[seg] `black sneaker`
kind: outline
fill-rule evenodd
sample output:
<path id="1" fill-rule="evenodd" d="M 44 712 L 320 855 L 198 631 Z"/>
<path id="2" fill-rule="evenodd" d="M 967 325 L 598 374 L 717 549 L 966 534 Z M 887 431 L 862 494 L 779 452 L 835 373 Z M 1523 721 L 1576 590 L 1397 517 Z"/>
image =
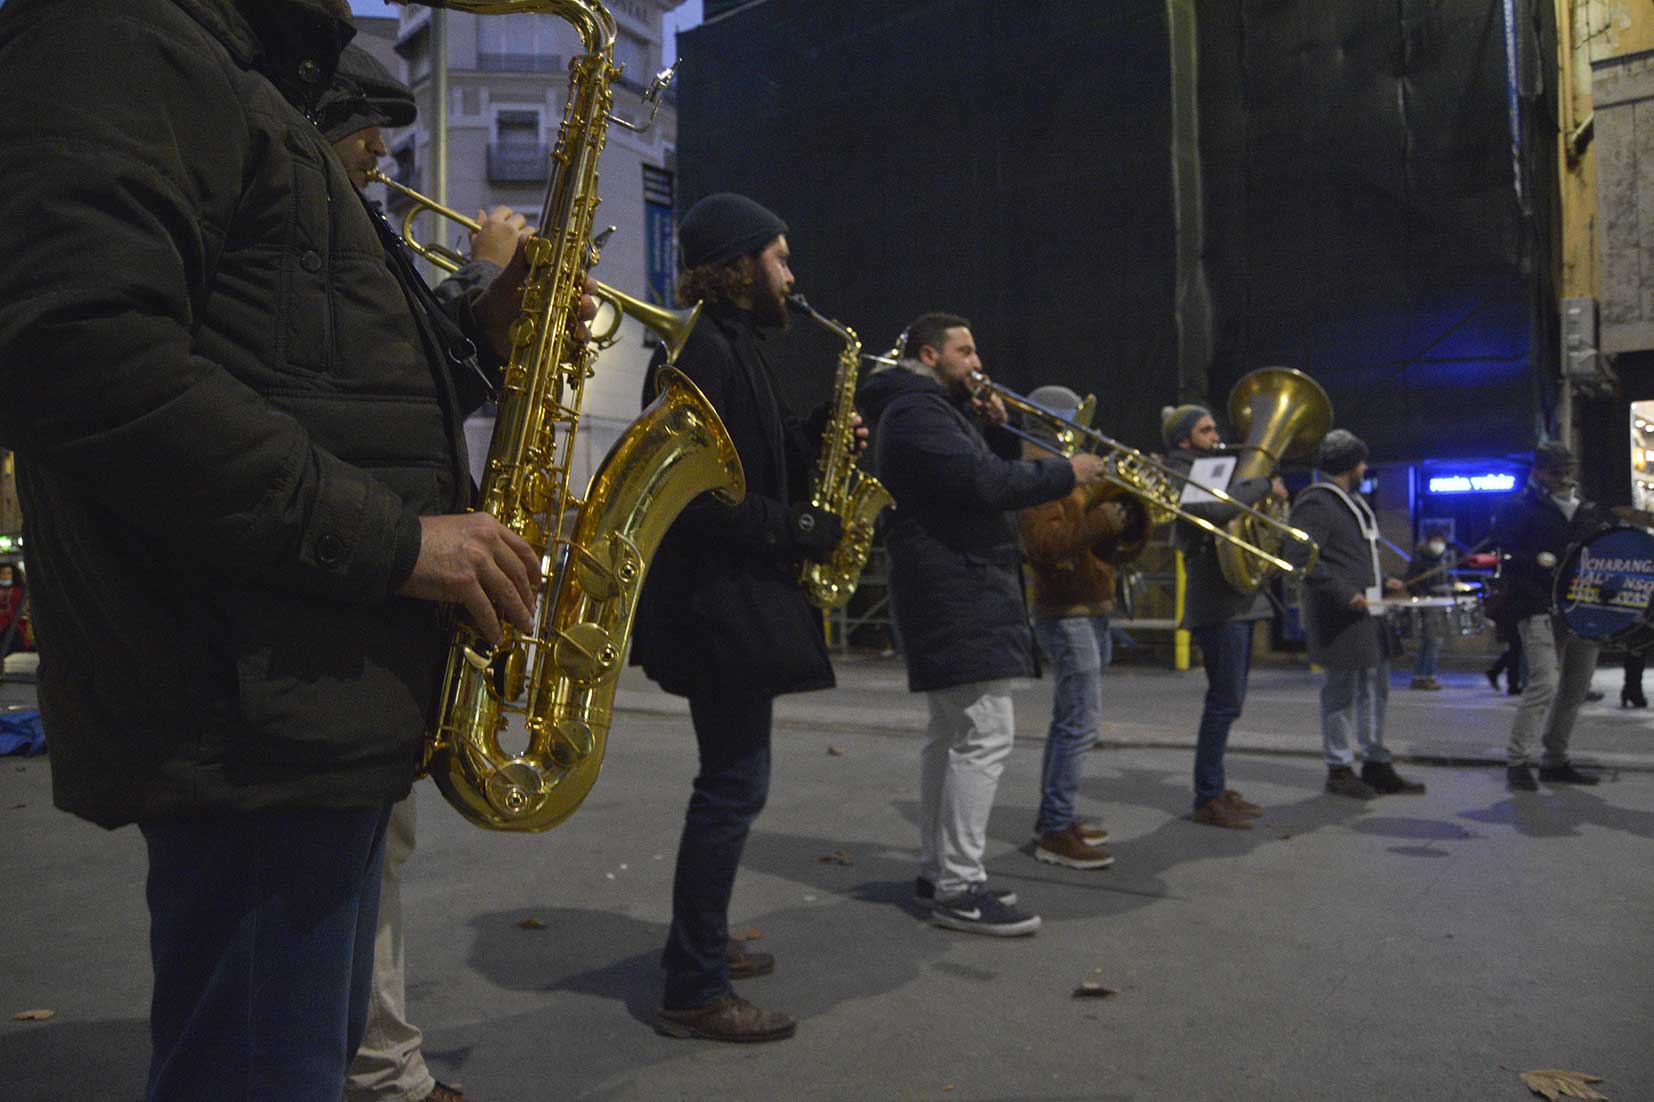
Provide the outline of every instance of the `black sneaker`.
<path id="1" fill-rule="evenodd" d="M 1040 928 L 1041 919 L 999 901 L 992 893 L 977 887 L 969 891 L 936 900 L 932 907 L 931 920 L 933 924 L 949 929 L 1001 937 L 1031 935 Z"/>
<path id="2" fill-rule="evenodd" d="M 1362 781 L 1369 785 L 1380 795 L 1409 794 L 1422 794 L 1426 789 L 1425 784 L 1409 780 L 1400 776 L 1389 762 L 1368 762 L 1363 764 L 1360 776 Z"/>
<path id="3" fill-rule="evenodd" d="M 1325 791 L 1330 794 L 1364 800 L 1374 798 L 1379 794 L 1373 787 L 1358 777 L 1351 767 L 1331 767 L 1325 785 Z"/>
<path id="4" fill-rule="evenodd" d="M 1541 766 L 1538 772 L 1539 780 L 1549 783 L 1584 785 L 1597 785 L 1601 780 L 1596 774 L 1583 772 L 1577 769 L 1570 763 L 1566 762 L 1557 766 Z"/>
<path id="5" fill-rule="evenodd" d="M 1510 789 L 1524 791 L 1538 791 L 1538 785 L 1530 766 L 1525 764 L 1507 766 L 1507 784 Z"/>
<path id="6" fill-rule="evenodd" d="M 923 876 L 915 879 L 914 892 L 914 902 L 924 907 L 929 907 L 934 904 L 936 892 L 934 882 Z M 989 894 L 1000 903 L 1009 906 L 1014 906 L 1018 901 L 1017 893 L 1009 890 L 987 889 Z"/>

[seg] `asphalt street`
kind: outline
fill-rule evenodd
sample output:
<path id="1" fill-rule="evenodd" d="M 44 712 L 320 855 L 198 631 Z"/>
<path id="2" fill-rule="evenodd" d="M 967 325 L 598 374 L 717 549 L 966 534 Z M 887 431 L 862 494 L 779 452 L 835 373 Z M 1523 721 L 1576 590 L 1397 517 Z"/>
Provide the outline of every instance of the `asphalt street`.
<path id="1" fill-rule="evenodd" d="M 1517 1073 L 1551 1067 L 1594 1073 L 1614 1102 L 1654 1099 L 1654 923 L 1654 719 L 1604 704 L 1589 706 L 1574 740 L 1579 757 L 1610 764 L 1600 787 L 1511 795 L 1495 761 L 1513 706 L 1471 671 L 1450 674 L 1444 693 L 1392 693 L 1392 738 L 1429 792 L 1363 803 L 1322 795 L 1313 676 L 1295 666 L 1258 669 L 1230 759 L 1230 783 L 1269 809 L 1256 830 L 1230 833 L 1187 821 L 1190 755 L 1201 677 L 1119 666 L 1109 672 L 1106 744 L 1089 758 L 1080 805 L 1113 831 L 1114 868 L 1080 873 L 1035 862 L 1029 854 L 1048 682 L 1018 693 L 1019 732 L 991 825 L 990 872 L 1046 919 L 1036 937 L 1002 940 L 934 929 L 911 903 L 921 699 L 907 694 L 896 662 L 841 662 L 841 688 L 781 704 L 772 798 L 750 841 L 731 916 L 780 959 L 777 974 L 742 985 L 750 999 L 800 1016 L 795 1040 L 756 1047 L 673 1041 L 652 1032 L 674 849 L 695 757 L 682 705 L 627 675 L 603 778 L 578 815 L 546 836 L 496 836 L 465 824 L 428 784 L 420 786 L 420 847 L 407 867 L 409 997 L 434 1071 L 482 1102 L 576 1099 L 1305 1100 L 1532 1098 Z M 130 1102 L 142 1095 L 148 979 L 141 837 L 132 829 L 108 833 L 51 809 L 46 760 L 0 759 L 0 924 L 0 1098 Z M 28 1009 L 53 1009 L 47 1021 L 11 1021 Z M 1075 998 L 1082 984 L 1102 985 L 1112 996 Z"/>

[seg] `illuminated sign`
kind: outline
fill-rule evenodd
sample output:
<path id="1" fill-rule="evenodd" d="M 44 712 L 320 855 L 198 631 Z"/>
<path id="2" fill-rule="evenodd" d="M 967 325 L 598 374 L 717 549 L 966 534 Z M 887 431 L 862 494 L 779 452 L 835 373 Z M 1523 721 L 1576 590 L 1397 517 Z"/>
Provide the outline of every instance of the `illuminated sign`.
<path id="1" fill-rule="evenodd" d="M 1504 493 L 1513 491 L 1516 487 L 1516 476 L 1506 473 L 1490 473 L 1478 475 L 1431 476 L 1428 481 L 1428 491 L 1433 494 L 1485 493 Z"/>

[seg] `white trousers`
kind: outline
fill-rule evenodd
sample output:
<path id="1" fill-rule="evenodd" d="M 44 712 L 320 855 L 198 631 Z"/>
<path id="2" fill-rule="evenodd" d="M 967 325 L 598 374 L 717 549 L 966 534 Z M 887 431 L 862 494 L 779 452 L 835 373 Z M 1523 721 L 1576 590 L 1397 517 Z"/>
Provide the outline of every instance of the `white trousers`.
<path id="1" fill-rule="evenodd" d="M 1015 737 L 1010 681 L 997 680 L 967 684 L 927 693 L 930 718 L 921 754 L 920 805 L 920 875 L 934 882 L 938 898 L 954 895 L 986 880 L 984 862 L 987 825 L 1001 773 Z"/>
<path id="2" fill-rule="evenodd" d="M 346 1079 L 346 1102 L 416 1102 L 431 1095 L 436 1082 L 426 1065 L 421 1051 L 422 1031 L 407 1021 L 404 968 L 403 926 L 400 893 L 402 867 L 415 848 L 416 796 L 412 793 L 394 806 L 388 824 L 374 952 L 372 991 L 363 1039 Z"/>

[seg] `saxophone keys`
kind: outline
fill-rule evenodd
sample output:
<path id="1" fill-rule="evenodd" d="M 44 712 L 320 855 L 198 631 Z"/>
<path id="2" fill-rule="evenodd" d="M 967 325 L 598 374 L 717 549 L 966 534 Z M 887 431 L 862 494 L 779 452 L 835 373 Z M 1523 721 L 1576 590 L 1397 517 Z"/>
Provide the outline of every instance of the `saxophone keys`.
<path id="1" fill-rule="evenodd" d="M 521 759 L 514 759 L 505 763 L 486 780 L 484 790 L 490 805 L 503 816 L 510 818 L 522 818 L 534 812 L 544 803 L 550 786 L 541 771 L 531 762 Z"/>
<path id="2" fill-rule="evenodd" d="M 587 621 L 572 625 L 562 631 L 553 647 L 553 657 L 559 670 L 572 681 L 581 686 L 590 686 L 606 680 L 618 674 L 622 653 L 611 632 L 594 622 Z"/>

